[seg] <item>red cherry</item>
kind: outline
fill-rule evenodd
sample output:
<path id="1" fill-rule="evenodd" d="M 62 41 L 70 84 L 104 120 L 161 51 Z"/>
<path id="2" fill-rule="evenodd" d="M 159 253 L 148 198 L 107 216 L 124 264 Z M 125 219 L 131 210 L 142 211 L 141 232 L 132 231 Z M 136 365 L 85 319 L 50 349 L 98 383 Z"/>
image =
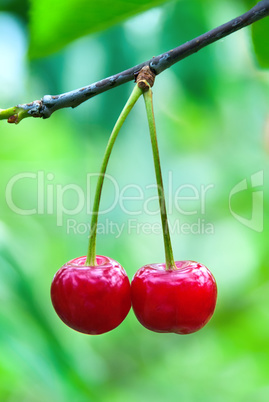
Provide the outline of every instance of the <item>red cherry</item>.
<path id="1" fill-rule="evenodd" d="M 136 316 L 140 323 L 148 329 L 157 332 L 173 332 L 179 334 L 188 334 L 199 330 L 209 321 L 213 314 L 215 308 L 217 295 L 217 288 L 215 280 L 211 272 L 202 264 L 192 261 L 175 261 L 176 269 L 170 270 L 166 270 L 166 264 L 151 264 L 144 266 L 137 271 L 131 283 L 131 290 L 132 306 Z"/>
<path id="2" fill-rule="evenodd" d="M 109 331 L 117 327 L 124 319 L 127 315 L 131 306 L 130 287 L 130 283 L 125 271 L 121 265 L 113 259 L 103 256 L 96 255 L 97 266 L 85 266 L 86 256 L 76 258 L 66 263 L 62 268 L 58 270 L 53 279 L 51 287 L 51 298 L 55 311 L 64 323 L 75 330 L 87 334 L 101 334 Z"/>

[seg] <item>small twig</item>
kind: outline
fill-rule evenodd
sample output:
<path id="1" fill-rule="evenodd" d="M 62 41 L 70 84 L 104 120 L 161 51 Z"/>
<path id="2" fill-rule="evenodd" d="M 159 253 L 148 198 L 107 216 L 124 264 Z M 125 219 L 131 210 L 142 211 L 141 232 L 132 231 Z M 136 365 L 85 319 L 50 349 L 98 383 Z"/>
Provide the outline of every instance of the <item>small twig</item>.
<path id="1" fill-rule="evenodd" d="M 23 118 L 31 116 L 36 117 L 48 118 L 57 110 L 68 107 L 74 108 L 94 96 L 135 79 L 140 71 L 145 66 L 149 66 L 156 76 L 179 61 L 193 54 L 212 43 L 263 18 L 269 16 L 269 0 L 262 0 L 256 4 L 253 8 L 244 14 L 182 45 L 138 65 L 85 87 L 62 94 L 54 96 L 46 95 L 41 99 L 27 104 L 20 104 L 15 107 L 4 110 L 0 109 L 0 120 L 8 119 L 9 123 L 19 123 Z"/>

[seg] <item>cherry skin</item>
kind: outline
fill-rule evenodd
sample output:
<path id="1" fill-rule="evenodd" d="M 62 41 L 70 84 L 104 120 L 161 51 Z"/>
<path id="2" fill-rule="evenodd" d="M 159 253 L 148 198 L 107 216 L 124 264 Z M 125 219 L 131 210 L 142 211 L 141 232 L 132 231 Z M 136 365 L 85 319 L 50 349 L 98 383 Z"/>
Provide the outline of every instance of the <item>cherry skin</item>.
<path id="1" fill-rule="evenodd" d="M 217 296 L 217 288 L 215 280 L 211 272 L 203 265 L 197 262 L 191 261 L 175 261 L 176 269 L 166 270 L 166 264 L 151 264 L 144 266 L 137 271 L 131 283 L 131 292 L 132 306 L 136 316 L 140 323 L 148 329 L 157 332 L 171 332 L 179 334 L 187 334 L 195 332 L 202 328 L 211 318 L 215 308 Z"/>
<path id="2" fill-rule="evenodd" d="M 63 322 L 70 327 L 75 330 L 82 333 L 95 335 L 107 332 L 117 327 L 126 318 L 131 306 L 130 287 L 130 283 L 125 271 L 119 263 L 108 257 L 96 255 L 97 266 L 85 266 L 86 256 L 76 258 L 66 263 L 62 268 L 58 270 L 53 279 L 51 287 L 51 298 L 54 309 Z"/>

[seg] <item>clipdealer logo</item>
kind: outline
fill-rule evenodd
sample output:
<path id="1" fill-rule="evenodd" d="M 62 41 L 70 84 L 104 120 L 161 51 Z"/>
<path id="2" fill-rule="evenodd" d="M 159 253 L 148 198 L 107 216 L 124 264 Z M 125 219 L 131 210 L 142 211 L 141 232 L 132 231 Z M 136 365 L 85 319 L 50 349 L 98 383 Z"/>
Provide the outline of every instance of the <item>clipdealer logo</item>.
<path id="1" fill-rule="evenodd" d="M 79 222 L 79 213 L 91 215 L 94 192 L 91 191 L 93 186 L 92 180 L 99 176 L 95 173 L 89 173 L 85 175 L 86 181 L 83 187 L 76 184 L 57 184 L 55 174 L 40 171 L 19 173 L 10 178 L 6 187 L 6 202 L 11 211 L 19 215 L 55 215 L 57 226 L 66 226 L 67 233 L 84 234 L 89 230 L 88 225 L 85 221 Z M 103 233 L 110 233 L 118 236 L 124 231 L 148 234 L 161 232 L 161 225 L 150 218 L 145 222 L 135 218 L 140 215 L 153 216 L 159 216 L 159 207 L 156 184 L 150 184 L 143 186 L 136 184 L 128 184 L 122 187 L 118 183 L 111 175 L 106 174 L 105 178 L 111 190 L 109 200 L 106 200 L 99 212 L 100 215 L 106 215 L 117 207 L 128 217 L 123 223 L 115 222 L 105 219 L 105 223 L 98 223 L 98 232 Z M 183 184 L 176 187 L 173 181 L 173 173 L 171 170 L 168 174 L 166 203 L 168 214 L 176 216 L 171 228 L 175 233 L 188 234 L 214 234 L 214 225 L 206 220 L 207 203 L 214 185 L 210 184 L 195 186 L 191 184 Z M 32 191 L 28 198 L 21 195 L 20 189 L 29 186 Z"/>
<path id="2" fill-rule="evenodd" d="M 244 179 L 234 186 L 230 193 L 229 198 L 229 208 L 231 213 L 236 220 L 245 226 L 257 232 L 263 232 L 263 216 L 264 212 L 263 208 L 264 204 L 264 193 L 261 188 L 264 183 L 264 172 L 261 170 L 251 175 L 250 179 L 252 192 L 251 218 L 247 219 L 233 211 L 231 204 L 232 198 L 239 193 L 245 191 L 249 188 L 248 186 L 247 179 Z"/>

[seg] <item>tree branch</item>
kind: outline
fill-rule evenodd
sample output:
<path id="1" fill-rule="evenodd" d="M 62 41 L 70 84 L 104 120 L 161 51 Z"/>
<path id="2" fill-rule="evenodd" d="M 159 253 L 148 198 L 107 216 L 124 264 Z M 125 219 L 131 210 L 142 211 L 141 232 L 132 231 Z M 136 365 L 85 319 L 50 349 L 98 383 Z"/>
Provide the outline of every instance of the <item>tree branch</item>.
<path id="1" fill-rule="evenodd" d="M 26 104 L 21 104 L 9 109 L 0 110 L 0 120 L 7 119 L 9 123 L 18 123 L 25 117 L 36 117 L 49 118 L 51 114 L 57 110 L 68 107 L 74 108 L 89 99 L 101 93 L 130 81 L 135 80 L 140 70 L 145 66 L 149 66 L 153 73 L 157 75 L 181 60 L 191 55 L 210 44 L 265 17 L 269 16 L 269 0 L 262 0 L 255 5 L 251 10 L 240 16 L 178 47 L 122 72 L 101 80 L 88 86 L 55 96 L 45 95 L 42 99 Z"/>

